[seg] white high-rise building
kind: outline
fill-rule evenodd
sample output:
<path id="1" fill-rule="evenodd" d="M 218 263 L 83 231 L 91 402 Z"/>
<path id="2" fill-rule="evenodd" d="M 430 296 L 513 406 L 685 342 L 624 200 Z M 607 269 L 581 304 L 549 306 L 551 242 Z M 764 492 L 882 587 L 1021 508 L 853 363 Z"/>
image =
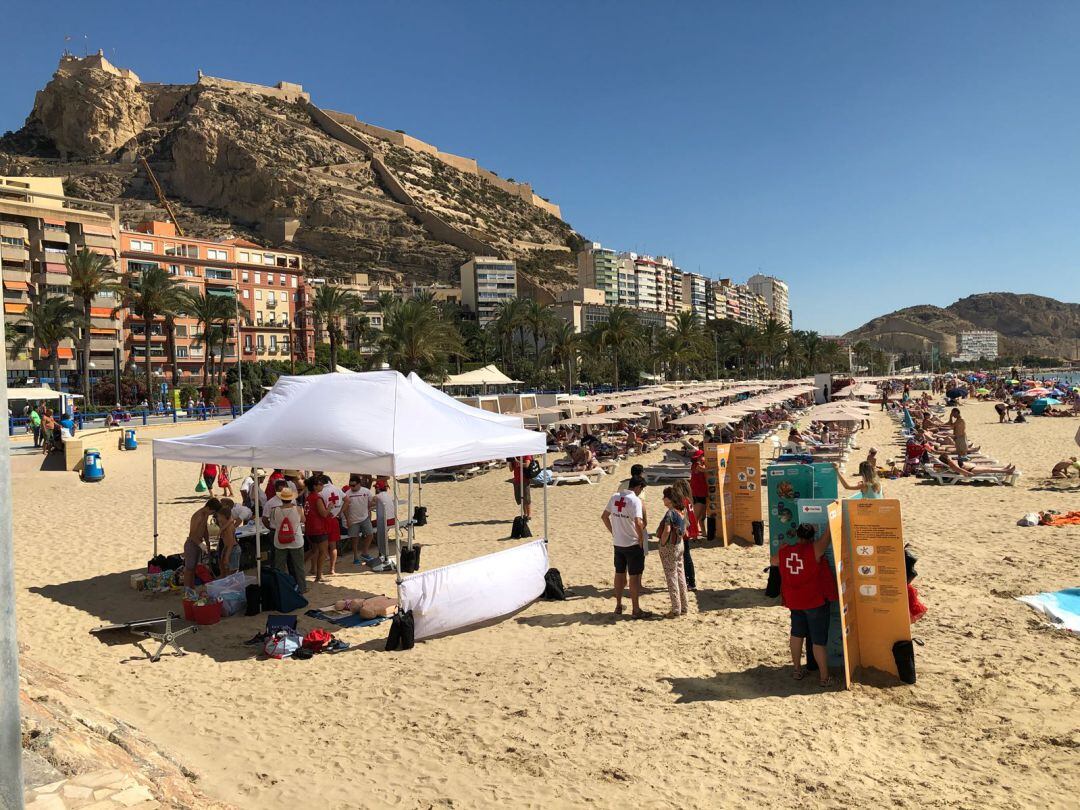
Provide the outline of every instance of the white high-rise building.
<path id="1" fill-rule="evenodd" d="M 747 286 L 764 299 L 772 318 L 790 328 L 792 324 L 792 314 L 790 306 L 788 283 L 776 277 L 760 274 L 755 274 L 748 279 Z"/>
<path id="2" fill-rule="evenodd" d="M 494 319 L 498 306 L 503 302 L 517 296 L 516 262 L 492 257 L 482 257 L 478 256 L 461 266 L 461 300 L 464 307 L 474 313 L 479 323 L 483 325 Z"/>
<path id="3" fill-rule="evenodd" d="M 999 342 L 997 332 L 990 330 L 972 330 L 960 333 L 957 360 L 965 361 L 987 359 L 997 359 Z"/>

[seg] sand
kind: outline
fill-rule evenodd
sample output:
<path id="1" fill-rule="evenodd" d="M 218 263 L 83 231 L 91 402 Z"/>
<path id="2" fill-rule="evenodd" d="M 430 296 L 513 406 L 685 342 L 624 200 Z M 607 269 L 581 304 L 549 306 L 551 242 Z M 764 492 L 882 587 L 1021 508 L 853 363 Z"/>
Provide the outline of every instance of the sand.
<path id="1" fill-rule="evenodd" d="M 906 537 L 921 554 L 918 585 L 930 614 L 916 626 L 918 685 L 822 692 L 814 679 L 793 682 L 787 658 L 787 611 L 762 597 L 767 551 L 761 548 L 696 548 L 699 588 L 686 619 L 646 622 L 613 619 L 610 546 L 598 517 L 614 484 L 563 486 L 551 491 L 551 558 L 578 597 L 561 603 L 539 602 L 493 626 L 420 644 L 409 653 L 381 652 L 387 626 L 341 631 L 354 650 L 304 661 L 256 661 L 241 643 L 262 626 L 263 618 L 232 618 L 184 640 L 189 656 L 146 663 L 132 644 L 106 645 L 86 631 L 103 623 L 162 614 L 179 606 L 179 597 L 142 595 L 128 589 L 128 574 L 144 565 L 151 549 L 150 430 L 137 453 L 119 453 L 104 441 L 106 480 L 84 485 L 72 474 L 39 471 L 40 457 L 13 458 L 19 633 L 26 654 L 58 669 L 99 706 L 136 726 L 199 773 L 202 790 L 241 807 L 553 807 L 576 806 L 716 807 L 751 801 L 756 806 L 1074 806 L 1080 783 L 1080 641 L 1046 626 L 1015 595 L 1080 585 L 1080 529 L 1018 528 L 1015 521 L 1028 510 L 1080 508 L 1080 491 L 1043 486 L 1042 477 L 1060 457 L 1078 452 L 1072 439 L 1080 420 L 1033 419 L 1029 425 L 998 424 L 989 404 L 964 406 L 970 435 L 999 460 L 1015 462 L 1025 475 L 1017 487 L 934 487 L 913 479 L 886 483 L 886 495 L 902 500 Z M 498 470 L 471 481 L 426 486 L 430 524 L 420 531 L 425 568 L 504 548 L 514 509 L 506 473 Z M 163 551 L 179 551 L 194 498 L 195 466 L 162 462 L 160 466 Z M 354 592 L 394 593 L 393 575 L 357 574 L 346 560 L 342 575 L 312 592 L 314 606 Z M 645 607 L 660 612 L 668 606 L 657 555 L 649 555 Z M 892 421 L 876 417 L 860 445 L 896 449 Z M 645 503 L 658 516 L 659 491 L 650 489 Z M 197 431 L 182 425 L 153 432 L 158 436 Z"/>

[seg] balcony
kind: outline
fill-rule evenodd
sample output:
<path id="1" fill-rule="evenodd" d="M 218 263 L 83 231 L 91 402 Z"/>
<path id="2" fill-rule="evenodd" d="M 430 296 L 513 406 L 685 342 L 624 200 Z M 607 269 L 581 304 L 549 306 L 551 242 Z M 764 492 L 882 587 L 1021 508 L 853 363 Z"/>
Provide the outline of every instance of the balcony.
<path id="1" fill-rule="evenodd" d="M 234 275 L 233 271 L 220 269 L 206 268 L 205 273 L 205 278 L 209 280 L 220 280 L 231 281 L 234 279 Z"/>
<path id="2" fill-rule="evenodd" d="M 265 302 L 267 308 L 271 309 L 275 309 L 278 303 L 277 299 L 269 299 Z"/>
<path id="3" fill-rule="evenodd" d="M 5 261 L 18 262 L 24 262 L 28 260 L 29 256 L 28 249 L 24 246 L 18 246 L 5 244 L 0 247 L 0 258 Z"/>

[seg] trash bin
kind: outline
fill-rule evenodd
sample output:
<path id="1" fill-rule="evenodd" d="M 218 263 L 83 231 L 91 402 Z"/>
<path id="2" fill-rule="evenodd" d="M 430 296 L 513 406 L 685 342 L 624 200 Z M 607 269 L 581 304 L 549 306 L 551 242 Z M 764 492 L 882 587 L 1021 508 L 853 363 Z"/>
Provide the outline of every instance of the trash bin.
<path id="1" fill-rule="evenodd" d="M 137 449 L 138 445 L 136 438 L 136 429 L 126 429 L 124 432 L 124 436 L 123 449 L 129 451 Z"/>
<path id="2" fill-rule="evenodd" d="M 100 450 L 93 448 L 88 448 L 84 451 L 83 460 L 83 467 L 81 477 L 83 481 L 94 482 L 102 480 L 105 475 L 101 462 L 101 457 Z"/>

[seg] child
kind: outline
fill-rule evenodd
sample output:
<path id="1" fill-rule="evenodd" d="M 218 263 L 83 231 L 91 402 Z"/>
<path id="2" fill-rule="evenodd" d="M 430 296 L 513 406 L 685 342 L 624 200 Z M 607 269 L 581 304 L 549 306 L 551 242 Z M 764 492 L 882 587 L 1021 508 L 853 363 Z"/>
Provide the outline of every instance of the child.
<path id="1" fill-rule="evenodd" d="M 815 540 L 815 527 L 809 524 L 800 524 L 796 531 L 797 542 L 793 545 L 782 545 L 779 552 L 779 564 L 783 602 L 791 612 L 790 652 L 794 668 L 793 678 L 801 681 L 806 674 L 801 665 L 804 638 L 810 638 L 814 658 L 818 665 L 821 687 L 831 687 L 835 681 L 829 676 L 826 649 L 829 621 L 829 609 L 822 586 L 821 561 L 829 540 L 828 531 Z"/>
<path id="2" fill-rule="evenodd" d="M 218 466 L 217 485 L 223 489 L 222 495 L 231 498 L 233 497 L 233 492 L 229 475 L 229 466 L 224 464 Z"/>
<path id="3" fill-rule="evenodd" d="M 687 526 L 683 541 L 683 563 L 686 583 L 689 590 L 696 590 L 696 573 L 690 551 L 691 541 L 699 539 L 700 535 L 700 528 L 693 505 L 690 487 L 688 481 L 683 479 L 676 482 L 672 488 L 677 504 L 683 505 L 687 519 Z"/>
<path id="4" fill-rule="evenodd" d="M 684 538 L 688 523 L 685 502 L 677 495 L 672 487 L 663 489 L 663 500 L 666 511 L 657 531 L 659 543 L 659 554 L 663 567 L 672 608 L 666 617 L 673 618 L 688 614 L 688 602 L 684 563 Z"/>

